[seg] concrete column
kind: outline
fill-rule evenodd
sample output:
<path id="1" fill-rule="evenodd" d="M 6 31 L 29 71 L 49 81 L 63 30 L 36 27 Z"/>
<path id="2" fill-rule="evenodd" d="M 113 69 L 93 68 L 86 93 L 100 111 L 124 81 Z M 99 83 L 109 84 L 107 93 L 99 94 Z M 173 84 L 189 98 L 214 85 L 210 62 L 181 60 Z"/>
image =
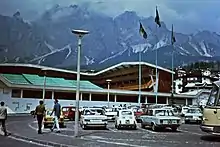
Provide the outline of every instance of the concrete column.
<path id="1" fill-rule="evenodd" d="M 54 100 L 54 91 L 52 91 L 52 100 Z"/>
<path id="2" fill-rule="evenodd" d="M 117 102 L 117 95 L 115 95 L 114 98 L 114 102 Z"/>
<path id="3" fill-rule="evenodd" d="M 23 90 L 21 90 L 21 93 L 20 98 L 23 98 Z"/>
<path id="4" fill-rule="evenodd" d="M 186 97 L 186 101 L 185 102 L 187 106 L 188 104 L 188 99 Z"/>
<path id="5" fill-rule="evenodd" d="M 82 101 L 83 95 L 84 94 L 80 93 L 80 101 Z"/>
<path id="6" fill-rule="evenodd" d="M 147 96 L 145 96 L 145 103 L 147 104 L 148 103 Z"/>
<path id="7" fill-rule="evenodd" d="M 92 101 L 92 94 L 90 92 L 89 97 L 89 101 Z"/>

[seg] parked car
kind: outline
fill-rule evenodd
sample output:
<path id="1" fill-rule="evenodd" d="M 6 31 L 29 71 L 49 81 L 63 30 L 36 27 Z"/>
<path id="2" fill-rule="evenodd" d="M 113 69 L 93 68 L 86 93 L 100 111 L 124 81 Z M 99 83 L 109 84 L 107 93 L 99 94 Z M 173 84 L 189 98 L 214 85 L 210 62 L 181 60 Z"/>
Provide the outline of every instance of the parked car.
<path id="1" fill-rule="evenodd" d="M 117 113 L 118 109 L 116 108 L 111 108 L 109 109 L 105 109 L 105 114 L 107 117 L 108 121 L 114 121 L 116 116 L 117 116 Z"/>
<path id="2" fill-rule="evenodd" d="M 64 118 L 65 119 L 74 120 L 75 118 L 75 107 L 71 106 L 64 106 L 62 107 L 62 111 Z M 80 119 L 80 116 L 79 117 Z"/>
<path id="3" fill-rule="evenodd" d="M 171 131 L 176 131 L 179 126 L 180 126 L 181 122 L 180 123 L 180 118 L 175 116 L 174 115 L 173 111 L 170 109 L 163 109 L 160 108 L 156 109 L 150 109 L 149 111 L 149 115 L 143 115 L 139 118 L 141 118 L 141 127 L 144 128 L 147 126 L 150 126 L 153 131 L 156 131 L 160 129 L 162 130 L 163 129 L 170 128 L 173 130 Z"/>
<path id="4" fill-rule="evenodd" d="M 183 106 L 181 109 L 181 116 L 184 117 L 190 107 L 186 106 Z"/>
<path id="5" fill-rule="evenodd" d="M 117 113 L 117 115 L 115 119 L 115 128 L 118 129 L 122 128 L 123 127 L 127 127 L 135 129 L 137 128 L 137 124 L 134 114 L 135 113 L 131 110 L 119 110 Z"/>
<path id="6" fill-rule="evenodd" d="M 202 112 L 200 108 L 189 108 L 187 112 L 185 114 L 185 123 L 195 122 L 200 124 L 202 121 L 202 116 L 203 116 Z"/>
<path id="7" fill-rule="evenodd" d="M 48 127 L 52 126 L 54 122 L 54 116 L 52 116 L 54 115 L 50 116 L 52 112 L 52 109 L 48 109 L 47 111 L 46 109 L 46 113 L 44 117 L 43 123 L 45 128 Z M 64 118 L 62 113 L 61 111 L 61 115 L 59 119 L 59 126 L 61 127 L 65 127 L 64 120 Z"/>
<path id="8" fill-rule="evenodd" d="M 84 109 L 81 115 L 80 122 L 80 127 L 81 125 L 82 129 L 85 129 L 89 127 L 101 127 L 106 128 L 107 126 L 107 116 L 105 116 L 103 109 L 97 108 L 88 108 Z"/>

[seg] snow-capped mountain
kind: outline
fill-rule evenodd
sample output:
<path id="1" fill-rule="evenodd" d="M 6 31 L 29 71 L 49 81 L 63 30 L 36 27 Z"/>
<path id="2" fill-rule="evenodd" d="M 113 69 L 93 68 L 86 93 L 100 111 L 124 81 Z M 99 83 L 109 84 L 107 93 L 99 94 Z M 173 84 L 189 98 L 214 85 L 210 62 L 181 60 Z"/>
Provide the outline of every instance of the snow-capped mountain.
<path id="1" fill-rule="evenodd" d="M 138 52 L 142 52 L 142 61 L 145 61 L 155 63 L 155 53 L 157 50 L 158 56 L 158 64 L 162 66 L 169 67 L 171 64 L 171 55 L 174 51 L 174 57 L 175 65 L 183 64 L 199 60 L 219 60 L 220 46 L 220 35 L 214 32 L 204 31 L 199 32 L 189 35 L 178 33 L 174 33 L 177 42 L 176 42 L 174 46 L 171 45 L 171 31 L 167 29 L 166 24 L 162 22 L 162 26 L 157 28 L 154 21 L 154 17 L 143 18 L 138 16 L 136 12 L 126 11 L 114 18 L 92 11 L 86 7 L 74 5 L 67 7 L 62 7 L 56 4 L 54 7 L 48 10 L 38 19 L 32 22 L 27 22 L 22 19 L 22 15 L 20 12 L 16 12 L 12 17 L 4 16 L 0 16 L 0 62 L 24 62 L 59 67 L 68 67 L 76 65 L 77 57 L 77 37 L 71 33 L 71 29 L 85 29 L 90 31 L 90 34 L 83 38 L 82 53 L 82 65 L 92 68 L 107 66 L 124 61 L 138 61 Z M 139 33 L 139 21 L 141 21 L 147 33 L 148 37 L 146 40 L 141 37 Z"/>

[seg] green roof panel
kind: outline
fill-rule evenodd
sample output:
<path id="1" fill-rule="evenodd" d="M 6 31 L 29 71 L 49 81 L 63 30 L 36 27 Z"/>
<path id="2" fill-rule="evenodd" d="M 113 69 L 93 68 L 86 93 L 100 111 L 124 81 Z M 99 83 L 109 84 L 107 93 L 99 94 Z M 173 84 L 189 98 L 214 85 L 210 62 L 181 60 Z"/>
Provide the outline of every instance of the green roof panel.
<path id="1" fill-rule="evenodd" d="M 18 74 L 0 74 L 11 83 L 14 84 L 31 84 L 22 76 L 24 75 Z"/>
<path id="2" fill-rule="evenodd" d="M 15 84 L 28 84 L 32 85 L 43 86 L 44 82 L 44 77 L 38 76 L 39 75 L 25 74 L 2 74 L 4 77 L 12 83 Z M 77 81 L 75 80 L 67 80 L 63 78 L 60 78 L 46 77 L 46 86 L 57 87 L 63 87 L 76 88 L 77 86 Z M 80 81 L 80 89 L 104 89 L 94 84 L 89 81 Z"/>

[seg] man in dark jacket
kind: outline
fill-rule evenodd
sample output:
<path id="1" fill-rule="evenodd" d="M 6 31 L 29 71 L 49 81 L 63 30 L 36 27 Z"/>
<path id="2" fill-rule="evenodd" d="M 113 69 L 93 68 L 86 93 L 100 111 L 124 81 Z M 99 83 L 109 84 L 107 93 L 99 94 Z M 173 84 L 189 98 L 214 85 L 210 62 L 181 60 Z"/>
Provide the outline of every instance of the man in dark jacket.
<path id="1" fill-rule="evenodd" d="M 42 123 L 46 110 L 45 109 L 44 102 L 42 101 L 40 101 L 38 106 L 36 107 L 35 111 L 35 115 L 37 115 L 38 127 L 38 134 L 42 134 Z"/>

